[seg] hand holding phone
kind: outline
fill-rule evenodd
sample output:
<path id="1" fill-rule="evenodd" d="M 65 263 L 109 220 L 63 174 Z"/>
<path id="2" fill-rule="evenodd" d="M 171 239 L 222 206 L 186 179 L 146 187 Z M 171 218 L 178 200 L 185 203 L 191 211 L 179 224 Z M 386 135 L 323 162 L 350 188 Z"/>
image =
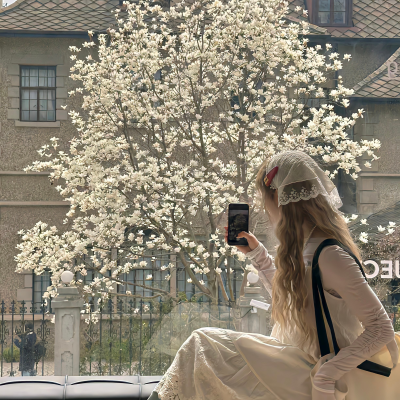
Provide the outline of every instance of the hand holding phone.
<path id="1" fill-rule="evenodd" d="M 257 248 L 259 243 L 259 242 L 255 236 L 250 232 L 242 232 L 237 236 L 242 237 L 246 237 L 248 244 L 247 246 L 239 245 L 235 245 L 241 252 L 245 254 Z M 228 242 L 228 228 L 226 225 L 225 230 L 225 241 Z"/>
<path id="2" fill-rule="evenodd" d="M 225 227 L 226 232 L 225 237 L 226 242 L 230 245 L 236 246 L 239 250 L 245 254 L 250 251 L 254 249 L 258 246 L 258 241 L 253 234 L 249 233 L 249 208 L 248 204 L 236 203 L 238 204 L 229 204 L 228 211 L 228 227 Z"/>

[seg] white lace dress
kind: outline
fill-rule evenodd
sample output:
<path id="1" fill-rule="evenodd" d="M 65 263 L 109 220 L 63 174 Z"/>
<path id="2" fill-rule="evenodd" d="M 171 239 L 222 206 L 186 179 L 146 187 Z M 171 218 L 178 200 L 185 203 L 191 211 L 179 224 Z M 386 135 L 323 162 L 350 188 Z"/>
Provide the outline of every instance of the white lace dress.
<path id="1" fill-rule="evenodd" d="M 306 343 L 301 349 L 298 345 L 298 337 L 295 332 L 283 332 L 276 323 L 270 336 L 246 333 L 216 328 L 203 328 L 195 330 L 178 351 L 172 364 L 148 400 L 244 400 L 312 400 L 310 372 L 320 357 L 318 343 Z M 400 334 L 394 335 L 391 323 L 380 303 L 362 276 L 358 266 L 350 256 L 337 246 L 330 246 L 322 251 L 319 262 L 324 290 L 339 346 L 342 350 L 322 367 L 325 374 L 335 380 L 346 379 L 346 373 L 375 354 L 379 363 L 392 367 L 392 360 L 397 363 L 400 344 Z M 358 382 L 346 382 L 349 390 L 345 400 L 400 400 L 400 367 L 393 369 L 389 378 L 359 370 Z M 253 264 L 259 271 L 260 278 L 267 290 L 271 291 L 272 278 L 275 271 L 273 260 L 261 243 L 258 248 L 247 254 Z M 312 296 L 311 283 L 311 262 L 313 253 L 323 238 L 310 239 L 303 253 L 306 266 L 306 279 L 309 295 Z M 314 311 L 311 296 L 307 310 L 307 318 L 311 326 L 315 327 Z M 326 399 L 332 399 L 332 394 L 328 394 Z"/>

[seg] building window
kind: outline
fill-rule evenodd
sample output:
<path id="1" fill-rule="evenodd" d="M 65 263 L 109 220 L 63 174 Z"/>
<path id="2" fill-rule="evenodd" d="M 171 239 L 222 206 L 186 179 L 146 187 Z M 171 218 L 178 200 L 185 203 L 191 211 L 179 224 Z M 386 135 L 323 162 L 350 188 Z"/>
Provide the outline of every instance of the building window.
<path id="1" fill-rule="evenodd" d="M 351 0 L 316 0 L 314 3 L 314 23 L 320 26 L 351 26 Z"/>
<path id="2" fill-rule="evenodd" d="M 20 96 L 21 101 L 20 108 L 20 121 L 56 121 L 56 66 L 21 66 L 20 77 L 21 77 L 20 86 L 21 91 Z"/>
<path id="3" fill-rule="evenodd" d="M 42 314 L 41 308 L 43 300 L 43 295 L 47 290 L 47 289 L 51 284 L 51 275 L 49 270 L 45 270 L 41 275 L 37 275 L 32 271 L 33 277 L 33 281 L 32 306 L 34 306 L 34 314 Z M 51 299 L 47 299 L 47 305 L 44 311 L 51 313 Z M 29 312 L 31 310 L 26 310 Z"/>
<path id="4" fill-rule="evenodd" d="M 145 251 L 145 257 L 139 257 L 138 259 L 122 258 L 118 259 L 118 265 L 123 265 L 128 262 L 133 263 L 139 263 L 143 261 L 147 262 L 148 268 L 132 270 L 126 273 L 119 275 L 119 278 L 126 283 L 117 286 L 117 293 L 122 294 L 126 294 L 126 291 L 130 291 L 132 295 L 147 297 L 155 295 L 160 292 L 150 290 L 139 286 L 130 285 L 129 283 L 134 283 L 144 285 L 148 287 L 155 287 L 166 291 L 170 291 L 170 282 L 165 277 L 170 274 L 168 269 L 162 270 L 161 267 L 167 265 L 171 262 L 168 252 L 161 250 L 156 250 L 154 251 L 149 249 Z M 134 298 L 122 297 L 123 302 L 129 309 L 128 305 L 131 304 L 135 307 L 140 307 L 140 303 L 141 297 Z M 149 281 L 145 278 L 149 275 L 153 276 Z M 144 304 L 149 304 L 149 300 L 143 300 Z M 134 302 L 130 303 L 131 299 Z"/>
<path id="5" fill-rule="evenodd" d="M 313 117 L 313 115 L 309 109 L 314 108 L 318 109 L 324 104 L 329 103 L 329 93 L 330 89 L 326 88 L 322 88 L 324 93 L 324 97 L 316 97 L 315 94 L 305 94 L 304 92 L 298 93 L 298 100 L 299 104 L 304 104 L 304 116 L 306 116 L 309 118 L 307 120 L 303 120 L 300 125 L 302 127 L 307 127 L 308 124 Z M 314 140 L 310 137 L 311 141 Z"/>
<path id="6" fill-rule="evenodd" d="M 315 108 L 319 108 L 324 104 L 328 103 L 330 90 L 329 88 L 322 88 L 324 95 L 323 97 L 316 97 L 314 93 L 309 95 L 302 93 L 298 93 L 298 98 L 300 102 L 300 104 L 304 104 L 305 109 Z M 303 88 L 306 89 L 308 88 Z"/>
<path id="7" fill-rule="evenodd" d="M 162 73 L 161 69 L 157 71 L 154 76 L 154 80 L 159 81 L 163 80 L 162 79 Z M 160 101 L 155 101 L 154 103 L 154 107 L 156 108 L 161 105 Z"/>
<path id="8" fill-rule="evenodd" d="M 340 209 L 340 211 L 346 214 L 353 214 L 357 213 L 356 186 L 356 181 L 347 174 L 342 170 L 339 170 L 338 174 L 334 182 L 337 187 L 340 196 L 342 200 L 343 205 Z"/>

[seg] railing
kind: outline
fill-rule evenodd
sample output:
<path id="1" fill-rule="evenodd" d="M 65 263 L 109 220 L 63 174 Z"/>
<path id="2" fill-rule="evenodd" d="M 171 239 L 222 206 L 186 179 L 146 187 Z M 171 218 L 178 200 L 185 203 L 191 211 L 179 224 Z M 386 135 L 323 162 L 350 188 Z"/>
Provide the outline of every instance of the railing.
<path id="1" fill-rule="evenodd" d="M 51 329 L 51 315 L 46 314 L 46 305 L 44 299 L 41 304 L 33 304 L 30 308 L 30 313 L 27 313 L 27 308 L 24 301 L 20 302 L 12 301 L 8 308 L 3 300 L 1 303 L 0 334 L 0 376 L 14 376 L 21 375 L 21 371 L 29 372 L 31 375 L 35 374 L 48 375 L 47 370 L 45 367 L 47 361 L 53 357 L 52 336 L 54 336 L 54 329 Z M 32 326 L 29 330 L 29 322 Z M 41 314 L 38 313 L 39 309 Z"/>
<path id="2" fill-rule="evenodd" d="M 98 306 L 99 313 L 81 314 L 80 329 L 80 375 L 161 375 L 167 370 L 180 346 L 190 335 L 192 331 L 201 327 L 210 326 L 236 330 L 238 320 L 234 305 L 231 301 L 224 305 L 212 305 L 207 302 L 182 302 L 175 305 L 168 301 L 157 300 L 150 302 L 139 301 L 139 305 L 132 300 L 128 301 L 116 300 L 101 301 Z M 54 355 L 55 325 L 51 322 L 55 314 L 49 314 L 45 301 L 30 308 L 28 313 L 24 301 L 20 302 L 12 301 L 9 307 L 2 300 L 0 323 L 0 376 L 21 376 L 22 372 L 26 375 L 54 375 Z M 28 328 L 31 322 L 33 328 Z M 17 339 L 17 345 L 13 342 Z"/>
<path id="3" fill-rule="evenodd" d="M 128 303 L 118 298 L 117 302 L 108 301 L 100 303 L 99 314 L 95 316 L 91 313 L 86 316 L 91 323 L 82 325 L 80 375 L 162 375 L 169 368 L 178 349 L 194 330 L 203 327 L 215 327 L 236 330 L 238 319 L 233 303 L 213 305 L 208 302 L 182 302 L 175 305 L 171 302 L 159 300 L 147 304 L 141 300 L 137 308 L 131 299 Z"/>
<path id="4" fill-rule="evenodd" d="M 258 315 L 240 310 L 235 303 L 213 304 L 206 302 L 187 302 L 175 303 L 158 299 L 149 302 L 139 301 L 139 306 L 134 300 L 119 299 L 100 301 L 98 307 L 98 313 L 92 311 L 88 314 L 80 314 L 80 356 L 79 375 L 133 375 L 150 376 L 163 375 L 171 364 L 177 351 L 194 330 L 204 327 L 214 327 L 239 331 L 243 328 L 240 324 L 244 316 L 252 318 Z M 0 376 L 20 376 L 23 370 L 24 375 L 54 375 L 54 359 L 55 325 L 51 322 L 55 314 L 48 314 L 45 301 L 30 308 L 30 313 L 27 313 L 25 302 L 12 301 L 8 307 L 2 300 L 1 304 L 0 333 Z M 396 331 L 400 330 L 400 318 L 398 306 L 384 305 L 392 320 Z M 261 320 L 267 323 L 264 314 Z M 28 329 L 30 323 L 34 329 Z M 36 314 L 39 309 L 42 314 Z"/>

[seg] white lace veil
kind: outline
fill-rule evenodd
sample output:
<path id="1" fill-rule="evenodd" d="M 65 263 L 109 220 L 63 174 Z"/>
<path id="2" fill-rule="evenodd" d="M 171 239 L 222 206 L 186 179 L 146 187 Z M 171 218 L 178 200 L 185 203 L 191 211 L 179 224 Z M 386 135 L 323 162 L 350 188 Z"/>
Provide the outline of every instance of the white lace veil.
<path id="1" fill-rule="evenodd" d="M 335 185 L 313 159 L 307 154 L 301 151 L 297 151 L 293 150 L 280 153 L 272 157 L 266 170 L 267 175 L 274 167 L 278 167 L 277 172 L 270 183 L 270 187 L 278 190 L 278 206 L 290 203 L 317 197 L 320 194 L 325 196 L 331 206 L 337 210 L 343 205 Z"/>

